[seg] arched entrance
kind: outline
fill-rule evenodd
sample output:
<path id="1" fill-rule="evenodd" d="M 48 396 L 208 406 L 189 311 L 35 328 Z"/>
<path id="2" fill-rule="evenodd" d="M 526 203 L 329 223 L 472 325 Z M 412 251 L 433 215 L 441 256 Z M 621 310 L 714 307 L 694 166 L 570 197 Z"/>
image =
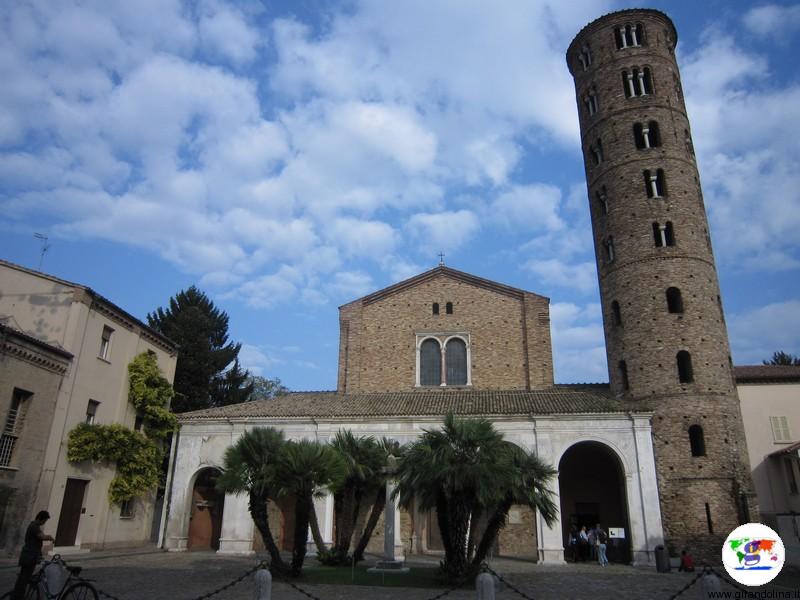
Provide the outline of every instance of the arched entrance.
<path id="1" fill-rule="evenodd" d="M 589 529 L 598 523 L 612 535 L 607 544 L 607 555 L 610 562 L 627 563 L 631 561 L 630 529 L 624 471 L 618 457 L 612 449 L 599 442 L 588 441 L 574 444 L 563 455 L 559 464 L 560 509 L 563 541 L 567 541 L 570 528 L 575 525 L 578 529 L 584 525 Z"/>
<path id="2" fill-rule="evenodd" d="M 211 468 L 205 468 L 199 472 L 196 478 L 192 493 L 189 528 L 187 546 L 189 550 L 218 550 L 221 532 L 224 504 L 224 494 L 217 491 L 215 487 L 216 480 L 220 473 L 219 469 Z"/>

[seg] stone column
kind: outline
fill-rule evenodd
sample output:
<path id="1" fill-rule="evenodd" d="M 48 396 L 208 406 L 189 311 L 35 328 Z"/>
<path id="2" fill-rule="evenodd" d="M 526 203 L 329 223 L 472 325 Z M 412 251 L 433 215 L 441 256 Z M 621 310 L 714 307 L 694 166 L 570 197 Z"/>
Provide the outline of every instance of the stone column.
<path id="1" fill-rule="evenodd" d="M 392 498 L 397 486 L 392 474 L 396 471 L 396 463 L 397 459 L 391 454 L 387 461 L 387 473 L 389 476 L 386 483 L 386 499 L 384 519 L 384 560 L 389 562 L 404 561 L 404 556 L 402 542 L 400 535 L 400 523 L 399 496 Z"/>
<path id="2" fill-rule="evenodd" d="M 226 494 L 224 502 L 222 526 L 218 554 L 250 555 L 254 553 L 252 547 L 254 524 L 248 510 L 248 494 Z"/>

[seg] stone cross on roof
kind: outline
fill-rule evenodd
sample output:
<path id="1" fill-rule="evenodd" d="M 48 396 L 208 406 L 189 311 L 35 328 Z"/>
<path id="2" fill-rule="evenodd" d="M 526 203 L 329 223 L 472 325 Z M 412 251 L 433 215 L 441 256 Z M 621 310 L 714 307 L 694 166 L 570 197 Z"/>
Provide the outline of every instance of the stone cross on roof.
<path id="1" fill-rule="evenodd" d="M 444 258 L 445 254 L 442 252 L 441 251 L 438 255 L 440 259 L 439 264 L 439 266 L 443 266 L 445 265 Z"/>

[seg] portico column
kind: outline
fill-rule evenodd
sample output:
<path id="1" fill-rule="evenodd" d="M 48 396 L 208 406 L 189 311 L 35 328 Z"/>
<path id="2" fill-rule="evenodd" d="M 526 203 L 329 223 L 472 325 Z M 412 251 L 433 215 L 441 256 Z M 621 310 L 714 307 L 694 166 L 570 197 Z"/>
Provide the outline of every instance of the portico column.
<path id="1" fill-rule="evenodd" d="M 540 513 L 536 511 L 538 539 L 538 552 L 540 562 L 552 564 L 564 564 L 564 541 L 562 537 L 560 491 L 557 473 L 551 482 L 552 500 L 559 510 L 552 526 L 548 526 Z M 546 417 L 539 417 L 533 423 L 535 435 L 535 448 L 537 456 L 546 463 L 558 467 L 557 451 L 551 425 L 552 421 Z"/>
<path id="2" fill-rule="evenodd" d="M 386 498 L 384 520 L 384 561 L 404 561 L 404 556 L 402 542 L 400 535 L 400 523 L 399 496 L 393 496 L 397 486 L 396 482 L 393 477 L 396 470 L 396 458 L 390 455 L 387 461 L 387 465 Z"/>
<path id="3" fill-rule="evenodd" d="M 254 524 L 249 512 L 248 505 L 248 494 L 225 494 L 221 534 L 218 554 L 226 554 L 249 555 L 254 553 L 252 546 Z"/>

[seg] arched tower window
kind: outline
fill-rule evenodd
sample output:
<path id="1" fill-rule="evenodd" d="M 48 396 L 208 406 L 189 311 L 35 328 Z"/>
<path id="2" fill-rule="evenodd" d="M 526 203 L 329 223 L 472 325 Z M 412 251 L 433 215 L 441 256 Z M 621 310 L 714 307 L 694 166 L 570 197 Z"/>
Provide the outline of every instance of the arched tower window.
<path id="1" fill-rule="evenodd" d="M 435 315 L 439 315 L 439 304 L 437 303 L 433 303 L 432 306 L 432 314 Z"/>
<path id="2" fill-rule="evenodd" d="M 621 313 L 620 306 L 618 301 L 614 300 L 611 304 L 612 314 L 612 324 L 616 326 L 621 326 L 622 324 Z"/>
<path id="3" fill-rule="evenodd" d="M 590 156 L 591 156 L 593 164 L 596 166 L 600 165 L 604 159 L 603 149 L 601 140 L 598 138 L 594 144 L 589 147 Z"/>
<path id="4" fill-rule="evenodd" d="M 452 302 L 447 302 L 446 305 L 446 314 L 453 314 L 453 306 Z"/>
<path id="5" fill-rule="evenodd" d="M 597 93 L 596 89 L 593 85 L 584 97 L 583 99 L 587 112 L 590 117 L 595 115 L 598 111 L 599 106 Z"/>
<path id="6" fill-rule="evenodd" d="M 586 43 L 582 47 L 578 56 L 578 59 L 582 67 L 583 71 L 586 71 L 592 63 L 592 55 L 589 47 Z"/>
<path id="7" fill-rule="evenodd" d="M 666 290 L 666 295 L 668 311 L 670 313 L 683 313 L 683 305 L 681 291 L 675 287 L 671 287 Z"/>
<path id="8" fill-rule="evenodd" d="M 652 94 L 652 77 L 650 67 L 640 68 L 636 67 L 622 72 L 622 76 L 624 91 L 627 98 L 637 97 Z"/>
<path id="9" fill-rule="evenodd" d="M 629 390 L 629 381 L 628 376 L 627 365 L 625 360 L 620 360 L 618 364 L 618 369 L 620 378 L 620 382 L 624 390 Z"/>
<path id="10" fill-rule="evenodd" d="M 433 339 L 427 339 L 422 342 L 420 349 L 420 385 L 427 386 L 441 385 L 441 349 L 438 341 Z"/>
<path id="11" fill-rule="evenodd" d="M 663 169 L 659 169 L 655 170 L 646 170 L 643 172 L 647 196 L 649 198 L 659 198 L 666 195 L 666 191 L 665 178 Z"/>
<path id="12" fill-rule="evenodd" d="M 660 132 L 656 121 L 651 121 L 648 123 L 635 123 L 633 128 L 635 144 L 637 149 L 647 149 L 661 146 Z"/>
<path id="13" fill-rule="evenodd" d="M 693 156 L 695 155 L 693 143 L 690 135 L 688 129 L 684 129 L 684 139 L 687 151 Z"/>
<path id="14" fill-rule="evenodd" d="M 672 222 L 668 222 L 664 224 L 661 224 L 657 222 L 653 222 L 652 224 L 655 247 L 659 247 L 674 246 L 675 244 L 673 228 Z"/>
<path id="15" fill-rule="evenodd" d="M 467 351 L 465 342 L 458 338 L 453 338 L 447 342 L 446 349 L 446 385 L 467 385 Z"/>
<path id="16" fill-rule="evenodd" d="M 693 382 L 693 371 L 691 357 L 690 353 L 684 350 L 677 352 L 676 358 L 680 383 L 689 383 Z"/>
<path id="17" fill-rule="evenodd" d="M 596 193 L 597 202 L 603 214 L 608 214 L 608 200 L 607 196 L 606 187 L 602 186 Z"/>
<path id="18" fill-rule="evenodd" d="M 615 42 L 617 50 L 621 50 L 632 47 L 639 47 L 644 44 L 644 29 L 643 24 L 627 24 L 619 26 L 615 28 Z"/>
<path id="19" fill-rule="evenodd" d="M 605 240 L 604 244 L 606 255 L 607 262 L 612 263 L 615 259 L 615 252 L 613 238 L 614 237 L 610 236 Z"/>
<path id="20" fill-rule="evenodd" d="M 703 428 L 699 425 L 696 424 L 689 427 L 688 431 L 691 451 L 692 456 L 705 456 L 706 454 Z"/>

